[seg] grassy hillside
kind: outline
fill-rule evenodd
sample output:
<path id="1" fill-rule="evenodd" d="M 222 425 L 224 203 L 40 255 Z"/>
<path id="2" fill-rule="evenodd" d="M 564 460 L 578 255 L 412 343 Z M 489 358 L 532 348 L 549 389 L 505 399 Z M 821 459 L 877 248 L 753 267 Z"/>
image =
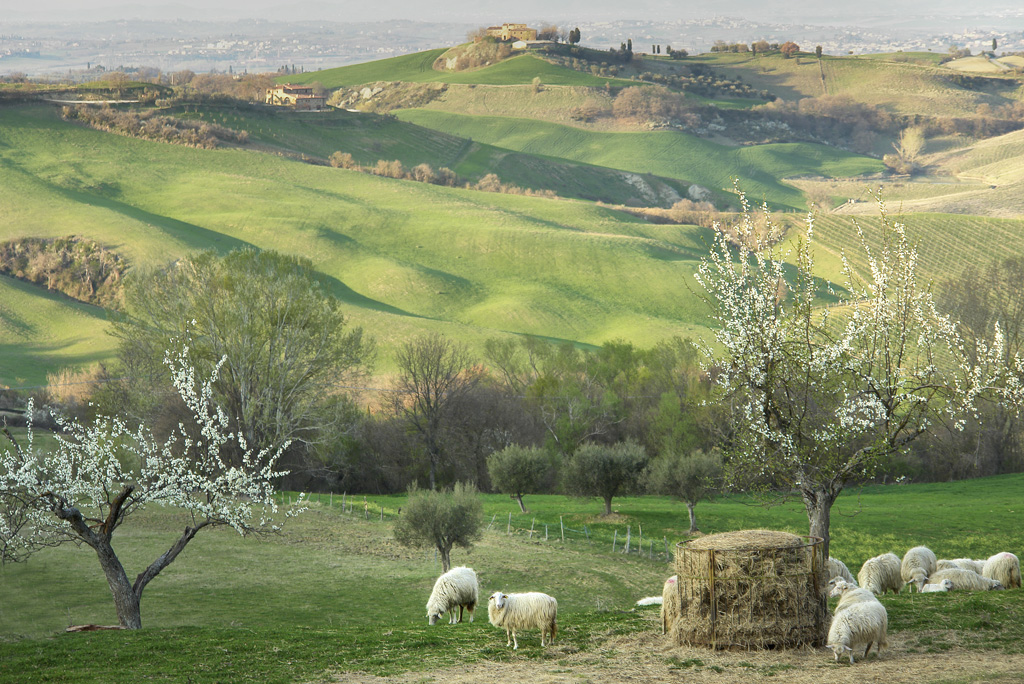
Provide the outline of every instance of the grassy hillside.
<path id="1" fill-rule="evenodd" d="M 452 561 L 476 569 L 484 597 L 493 591 L 544 590 L 559 601 L 559 639 L 543 652 L 535 631 L 520 635 L 518 652 L 505 648 L 504 634 L 487 624 L 485 605 L 478 608 L 474 624 L 427 626 L 423 607 L 440 568 L 430 551 L 399 548 L 391 535 L 391 522 L 404 497 L 366 497 L 370 520 L 363 519 L 363 496 L 356 497 L 354 516 L 340 513 L 341 497 L 314 502 L 309 512 L 289 522 L 281 535 L 253 541 L 224 530 L 205 531 L 147 588 L 142 605 L 144 629 L 133 633 L 58 633 L 69 624 L 110 624 L 115 620 L 109 592 L 91 550 L 62 546 L 0 571 L 0 681 L 24 684 L 47 681 L 100 682 L 117 681 L 216 682 L 370 681 L 366 674 L 426 677 L 449 665 L 464 673 L 478 663 L 492 669 L 515 665 L 515 681 L 536 681 L 567 669 L 576 675 L 624 681 L 628 672 L 644 672 L 644 680 L 677 681 L 683 664 L 716 679 L 728 674 L 740 679 L 786 671 L 786 682 L 852 681 L 826 650 L 735 654 L 672 647 L 659 635 L 658 608 L 634 609 L 637 598 L 660 593 L 663 580 L 672 570 L 663 557 L 648 558 L 646 539 L 656 539 L 656 551 L 683 538 L 685 507 L 661 497 L 618 498 L 611 520 L 596 516 L 600 503 L 551 495 L 526 497 L 532 513 L 523 516 L 506 496 L 484 495 L 484 521 L 495 521 L 472 551 L 454 550 Z M 833 553 L 855 572 L 867 557 L 924 543 L 942 557 L 984 557 L 1001 550 L 1021 551 L 1024 535 L 1003 522 L 1023 505 L 1020 475 L 945 484 L 873 487 L 844 494 L 833 515 Z M 994 682 L 1020 658 L 1024 593 L 1017 591 L 886 596 L 881 599 L 888 610 L 890 650 L 851 671 L 859 678 L 893 663 L 906 681 L 950 681 L 945 670 L 937 680 L 934 667 L 947 658 L 968 681 L 984 672 Z M 759 527 L 805 533 L 807 520 L 799 504 L 766 508 L 728 497 L 697 506 L 701 527 L 706 533 Z M 156 506 L 122 529 L 114 543 L 130 574 L 164 550 L 184 523 L 173 512 Z M 634 544 L 642 526 L 646 550 L 642 556 L 611 553 L 611 536 L 618 529 L 619 550 L 627 524 Z M 571 530 L 563 544 L 558 533 L 559 515 Z M 470 677 L 485 678 L 486 670 L 470 671 Z M 383 505 L 385 522 L 375 516 Z M 535 535 L 527 533 L 535 517 Z"/>
<path id="2" fill-rule="evenodd" d="M 658 227 L 587 204 L 450 189 L 312 165 L 246 150 L 205 151 L 127 138 L 65 124 L 49 109 L 10 108 L 0 111 L 0 185 L 17 190 L 0 207 L 5 239 L 78 233 L 123 253 L 137 264 L 157 265 L 196 249 L 226 250 L 245 245 L 296 253 L 312 259 L 316 267 L 334 279 L 334 292 L 351 307 L 352 320 L 380 336 L 384 349 L 418 330 L 441 330 L 473 344 L 488 335 L 520 332 L 593 343 L 624 336 L 646 346 L 666 337 L 699 331 L 704 315 L 686 287 L 703 246 L 699 229 L 683 227 Z"/>
<path id="3" fill-rule="evenodd" d="M 632 201 L 670 206 L 680 191 L 685 196 L 686 186 L 671 179 L 652 179 L 653 183 L 676 186 L 659 197 L 649 198 L 637 189 L 636 180 L 619 171 L 582 163 L 558 160 L 515 152 L 379 115 L 335 110 L 313 114 L 292 112 L 279 109 L 255 110 L 229 110 L 207 107 L 191 109 L 182 115 L 249 132 L 251 140 L 273 152 L 312 156 L 324 160 L 336 151 L 349 152 L 358 164 L 373 167 L 378 160 L 400 160 L 407 169 L 426 162 L 434 168 L 449 167 L 467 181 L 476 182 L 486 174 L 495 173 L 506 183 L 536 190 L 550 190 L 561 197 L 572 197 L 622 204 Z"/>
<path id="4" fill-rule="evenodd" d="M 106 314 L 102 309 L 72 301 L 63 296 L 47 293 L 36 287 L 11 278 L 0 276 L 0 386 L 23 387 L 44 384 L 47 373 L 66 366 L 85 367 L 97 362 L 107 360 L 113 355 L 114 341 L 104 333 L 107 327 Z"/>
<path id="5" fill-rule="evenodd" d="M 1022 80 L 1009 77 L 985 79 L 967 83 L 957 73 L 947 68 L 900 60 L 894 54 L 872 58 L 824 57 L 819 67 L 817 58 L 784 59 L 781 55 L 761 55 L 717 53 L 695 57 L 694 61 L 712 66 L 742 80 L 757 89 L 765 89 L 779 97 L 789 100 L 824 95 L 847 95 L 858 101 L 882 106 L 902 114 L 918 114 L 924 112 L 938 116 L 969 116 L 974 114 L 979 104 L 1000 105 L 1019 99 L 1022 92 Z"/>
<path id="6" fill-rule="evenodd" d="M 400 119 L 451 134 L 459 133 L 478 141 L 530 154 L 556 157 L 639 173 L 649 173 L 699 184 L 723 197 L 732 192 L 732 179 L 737 177 L 747 193 L 756 198 L 765 197 L 776 209 L 805 207 L 802 193 L 780 180 L 792 175 L 805 174 L 845 177 L 877 172 L 882 168 L 880 161 L 819 145 L 796 143 L 732 148 L 680 132 L 664 131 L 627 133 L 598 132 L 551 123 L 505 117 L 468 116 L 421 109 L 397 112 Z"/>
<path id="7" fill-rule="evenodd" d="M 320 82 L 325 88 L 332 89 L 380 81 L 439 82 L 458 84 L 505 85 L 531 84 L 535 77 L 539 77 L 544 84 L 571 86 L 603 86 L 607 83 L 629 85 L 630 81 L 600 77 L 559 66 L 529 54 L 518 55 L 489 66 L 462 71 L 439 71 L 432 68 L 433 62 L 447 50 L 443 48 L 378 61 L 279 77 L 278 82 L 303 83 Z"/>

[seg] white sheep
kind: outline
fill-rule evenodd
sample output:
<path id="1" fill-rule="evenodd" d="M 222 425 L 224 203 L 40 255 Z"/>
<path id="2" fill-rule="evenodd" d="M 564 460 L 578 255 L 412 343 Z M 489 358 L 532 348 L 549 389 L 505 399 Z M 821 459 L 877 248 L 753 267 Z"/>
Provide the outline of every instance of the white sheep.
<path id="1" fill-rule="evenodd" d="M 890 590 L 898 594 L 904 585 L 901 575 L 901 561 L 894 553 L 886 553 L 867 560 L 862 567 L 857 578 L 860 585 L 875 594 L 880 595 Z"/>
<path id="2" fill-rule="evenodd" d="M 840 600 L 833 615 L 827 641 L 828 647 L 833 651 L 835 661 L 838 662 L 840 655 L 848 653 L 851 665 L 854 661 L 853 649 L 866 644 L 864 658 L 868 655 L 872 644 L 877 644 L 878 651 L 887 646 L 887 611 L 871 591 L 856 586 L 840 578 L 836 578 L 830 581 L 830 596 L 839 596 Z"/>
<path id="3" fill-rule="evenodd" d="M 1003 585 L 998 581 L 961 568 L 948 568 L 936 572 L 930 579 L 930 583 L 940 583 L 945 579 L 950 579 L 953 585 L 952 589 L 960 591 L 979 591 L 1004 589 Z"/>
<path id="4" fill-rule="evenodd" d="M 902 560 L 900 571 L 902 582 L 916 586 L 919 592 L 929 578 L 936 570 L 937 558 L 931 550 L 923 546 L 917 546 L 907 551 Z"/>
<path id="5" fill-rule="evenodd" d="M 936 570 L 942 570 L 950 568 L 959 568 L 972 571 L 982 575 L 985 562 L 984 560 L 975 560 L 967 558 L 960 558 L 958 559 L 938 559 L 936 565 Z"/>
<path id="6" fill-rule="evenodd" d="M 1014 553 L 1003 552 L 992 556 L 984 562 L 981 574 L 987 578 L 999 581 L 1005 589 L 1021 587 L 1021 575 L 1019 559 Z"/>
<path id="7" fill-rule="evenodd" d="M 437 578 L 426 606 L 429 625 L 434 625 L 445 612 L 450 612 L 449 625 L 462 621 L 464 608 L 469 614 L 469 621 L 473 623 L 473 615 L 478 599 L 479 588 L 476 573 L 470 568 L 462 566 L 451 569 Z M 458 611 L 458 619 L 456 620 L 456 607 Z"/>
<path id="8" fill-rule="evenodd" d="M 828 565 L 829 580 L 840 577 L 850 583 L 856 585 L 857 583 L 847 566 L 841 561 L 830 556 L 827 561 Z"/>
<path id="9" fill-rule="evenodd" d="M 671 630 L 673 624 L 680 614 L 680 596 L 678 584 L 678 576 L 674 575 L 665 581 L 663 588 L 661 614 L 663 633 L 664 634 Z"/>
<path id="10" fill-rule="evenodd" d="M 536 592 L 505 594 L 499 591 L 490 596 L 488 604 L 488 613 L 490 624 L 506 630 L 507 646 L 514 644 L 514 650 L 518 649 L 516 634 L 517 630 L 530 629 L 541 629 L 541 646 L 545 646 L 545 634 L 551 635 L 547 644 L 553 643 L 557 630 L 557 602 L 555 598 L 540 592 Z"/>
<path id="11" fill-rule="evenodd" d="M 925 583 L 920 590 L 921 593 L 939 592 L 946 592 L 951 591 L 954 587 L 953 581 L 948 578 L 944 578 L 938 583 Z"/>

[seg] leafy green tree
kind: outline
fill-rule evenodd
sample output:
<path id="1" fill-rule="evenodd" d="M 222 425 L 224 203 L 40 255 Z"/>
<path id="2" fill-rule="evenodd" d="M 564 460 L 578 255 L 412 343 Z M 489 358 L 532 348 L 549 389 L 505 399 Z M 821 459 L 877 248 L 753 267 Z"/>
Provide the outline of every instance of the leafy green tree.
<path id="1" fill-rule="evenodd" d="M 498 491 L 507 494 L 518 502 L 522 512 L 527 512 L 522 499 L 525 494 L 540 492 L 551 469 L 551 459 L 544 450 L 534 447 L 525 447 L 517 445 L 509 445 L 503 449 L 490 454 L 487 459 L 488 470 L 492 485 Z"/>
<path id="2" fill-rule="evenodd" d="M 720 453 L 715 450 L 708 452 L 697 450 L 690 453 L 670 451 L 654 460 L 647 473 L 648 486 L 651 491 L 672 496 L 684 502 L 688 508 L 691 534 L 698 531 L 694 507 L 702 500 L 711 498 L 716 492 L 720 491 L 723 473 L 723 461 Z"/>
<path id="3" fill-rule="evenodd" d="M 175 429 L 182 406 L 165 402 L 171 380 L 162 358 L 172 339 L 189 336 L 194 340 L 188 351 L 191 364 L 201 372 L 208 373 L 221 358 L 226 359 L 213 386 L 214 398 L 227 414 L 231 428 L 256 449 L 291 441 L 292 449 L 311 453 L 332 430 L 348 427 L 340 422 L 346 413 L 329 410 L 342 388 L 364 373 L 373 359 L 374 346 L 361 329 L 350 326 L 339 303 L 306 259 L 243 248 L 221 257 L 209 250 L 180 260 L 161 271 L 138 273 L 129 280 L 126 290 L 126 314 L 114 321 L 113 334 L 119 340 L 119 357 L 132 381 L 125 389 L 125 408 L 163 433 Z"/>
<path id="4" fill-rule="evenodd" d="M 419 490 L 415 484 L 408 490 L 408 499 L 394 528 L 394 534 L 397 541 L 404 546 L 423 548 L 435 547 L 441 557 L 443 572 L 447 572 L 451 567 L 450 554 L 453 547 L 469 548 L 482 537 L 482 505 L 474 485 L 458 482 L 451 491 Z"/>
<path id="5" fill-rule="evenodd" d="M 635 442 L 628 441 L 607 445 L 589 442 L 579 447 L 573 455 L 564 461 L 562 468 L 562 481 L 564 490 L 572 496 L 586 497 L 597 496 L 604 500 L 604 516 L 612 513 L 611 502 L 614 497 L 637 491 L 647 462 L 647 456 L 644 448 Z"/>
<path id="6" fill-rule="evenodd" d="M 822 57 L 823 49 L 821 45 L 817 45 L 815 48 L 815 52 L 817 59 L 821 59 Z"/>

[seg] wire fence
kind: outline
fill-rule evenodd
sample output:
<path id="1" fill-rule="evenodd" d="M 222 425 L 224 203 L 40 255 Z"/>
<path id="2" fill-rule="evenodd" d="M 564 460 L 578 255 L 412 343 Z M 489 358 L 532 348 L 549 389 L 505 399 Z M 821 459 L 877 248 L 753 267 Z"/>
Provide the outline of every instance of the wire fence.
<path id="1" fill-rule="evenodd" d="M 673 556 L 672 545 L 665 535 L 658 538 L 648 534 L 645 538 L 642 525 L 626 525 L 625 529 L 613 528 L 609 541 L 607 529 L 597 533 L 585 523 L 581 528 L 572 528 L 565 523 L 565 516 L 559 516 L 557 521 L 531 517 L 528 528 L 510 512 L 504 517 L 495 512 L 486 524 L 485 532 L 523 539 L 536 543 L 583 544 L 597 548 L 603 547 L 610 553 L 662 562 L 672 562 Z M 326 493 L 305 493 L 300 495 L 292 492 L 283 492 L 278 495 L 279 504 L 291 505 L 301 500 L 307 503 L 327 507 L 333 510 L 339 509 L 342 514 L 374 522 L 392 522 L 401 515 L 401 507 L 389 507 L 357 495 Z"/>

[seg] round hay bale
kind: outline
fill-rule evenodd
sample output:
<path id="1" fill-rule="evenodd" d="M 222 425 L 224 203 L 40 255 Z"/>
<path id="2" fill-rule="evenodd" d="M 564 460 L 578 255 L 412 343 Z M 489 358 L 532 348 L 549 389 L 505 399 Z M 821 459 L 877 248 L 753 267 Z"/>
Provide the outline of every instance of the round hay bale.
<path id="1" fill-rule="evenodd" d="M 678 544 L 676 548 L 677 585 L 679 594 L 679 616 L 672 627 L 673 638 L 678 645 L 699 645 L 722 648 L 765 649 L 824 645 L 827 627 L 827 566 L 821 539 L 768 530 L 748 530 L 711 535 Z"/>

